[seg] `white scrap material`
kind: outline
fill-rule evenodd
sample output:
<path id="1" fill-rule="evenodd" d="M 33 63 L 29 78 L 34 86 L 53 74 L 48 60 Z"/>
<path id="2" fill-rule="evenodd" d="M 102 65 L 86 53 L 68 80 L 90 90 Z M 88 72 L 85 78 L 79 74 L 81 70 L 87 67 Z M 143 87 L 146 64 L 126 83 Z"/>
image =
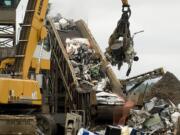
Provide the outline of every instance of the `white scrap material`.
<path id="1" fill-rule="evenodd" d="M 157 97 L 153 97 L 150 101 L 153 102 L 155 102 L 159 99 Z"/>
<path id="2" fill-rule="evenodd" d="M 178 112 L 174 112 L 171 116 L 171 118 L 174 124 L 175 123 L 177 122 L 179 117 L 180 117 L 180 113 Z"/>
<path id="3" fill-rule="evenodd" d="M 155 104 L 155 102 L 150 102 L 145 104 L 145 109 L 146 111 L 150 111 L 154 108 Z"/>
<path id="4" fill-rule="evenodd" d="M 74 38 L 70 40 L 72 41 L 72 42 L 76 44 L 83 44 L 89 46 L 90 46 L 89 40 L 85 38 Z"/>
<path id="5" fill-rule="evenodd" d="M 63 18 L 59 20 L 59 23 L 62 29 L 68 28 L 67 27 L 71 24 L 69 24 L 68 20 L 67 20 L 64 18 Z"/>
<path id="6" fill-rule="evenodd" d="M 98 92 L 104 91 L 105 87 L 106 87 L 107 81 L 106 79 L 102 79 L 102 81 L 98 83 L 96 90 Z"/>
<path id="7" fill-rule="evenodd" d="M 127 126 L 123 127 L 121 127 L 121 135 L 130 135 L 132 131 L 132 128 L 131 128 Z"/>
<path id="8" fill-rule="evenodd" d="M 106 92 L 100 92 L 95 95 L 98 97 L 119 97 L 115 94 Z"/>
<path id="9" fill-rule="evenodd" d="M 60 26 L 59 23 L 56 22 L 54 23 L 55 29 L 60 30 Z"/>
<path id="10" fill-rule="evenodd" d="M 74 39 L 67 38 L 66 41 L 66 50 L 68 54 L 73 54 L 71 53 L 78 54 L 78 48 L 79 48 L 83 45 L 85 45 L 89 47 L 90 47 L 90 43 L 89 43 L 88 39 L 84 38 L 72 38 Z"/>
<path id="11" fill-rule="evenodd" d="M 180 104 L 177 105 L 178 111 L 180 111 Z"/>
<path id="12" fill-rule="evenodd" d="M 80 48 L 80 44 L 78 44 L 74 43 L 71 39 L 67 38 L 66 41 L 66 50 L 68 54 L 73 54 L 71 53 L 77 54 L 78 52 L 78 48 Z"/>
<path id="13" fill-rule="evenodd" d="M 95 134 L 85 129 L 81 128 L 77 134 L 78 135 L 95 135 Z"/>
<path id="14" fill-rule="evenodd" d="M 119 105 L 124 104 L 125 100 L 124 102 L 124 99 L 115 94 L 111 93 L 104 92 L 100 92 L 96 94 L 97 100 L 99 104 L 114 105 Z"/>

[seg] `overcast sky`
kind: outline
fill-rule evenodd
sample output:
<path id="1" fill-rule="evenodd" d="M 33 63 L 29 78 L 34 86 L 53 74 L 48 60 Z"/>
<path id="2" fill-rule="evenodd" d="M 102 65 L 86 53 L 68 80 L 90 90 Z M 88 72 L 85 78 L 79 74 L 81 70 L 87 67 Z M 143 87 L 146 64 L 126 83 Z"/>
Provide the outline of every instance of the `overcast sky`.
<path id="1" fill-rule="evenodd" d="M 131 4 L 132 15 L 130 20 L 131 24 L 131 29 L 132 33 L 136 32 L 140 30 L 145 30 L 145 32 L 139 35 L 135 39 L 135 48 L 140 58 L 139 62 L 134 63 L 132 72 L 131 76 L 135 75 L 155 69 L 160 67 L 164 67 L 164 69 L 173 72 L 180 80 L 180 39 L 179 35 L 180 31 L 180 1 L 178 0 L 129 0 L 130 6 Z M 52 4 L 52 8 L 51 15 L 54 15 L 59 12 L 66 18 L 71 18 L 76 20 L 83 19 L 87 22 L 89 27 L 100 46 L 104 51 L 108 44 L 108 39 L 111 34 L 116 26 L 117 22 L 121 16 L 121 7 L 122 5 L 120 0 L 49 0 Z M 119 78 L 124 78 L 127 67 L 125 64 L 122 69 L 120 73 L 116 71 Z"/>

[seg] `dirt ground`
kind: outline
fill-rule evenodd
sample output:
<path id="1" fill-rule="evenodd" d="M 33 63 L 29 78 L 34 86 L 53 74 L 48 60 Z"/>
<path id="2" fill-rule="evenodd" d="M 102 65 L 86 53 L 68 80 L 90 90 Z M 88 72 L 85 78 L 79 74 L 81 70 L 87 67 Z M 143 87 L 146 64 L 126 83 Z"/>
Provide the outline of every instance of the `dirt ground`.
<path id="1" fill-rule="evenodd" d="M 152 98 L 153 96 L 157 96 L 162 98 L 169 99 L 175 104 L 176 104 L 176 105 L 180 103 L 180 82 L 175 75 L 169 72 L 167 72 L 152 88 L 152 89 L 148 95 L 146 99 Z"/>

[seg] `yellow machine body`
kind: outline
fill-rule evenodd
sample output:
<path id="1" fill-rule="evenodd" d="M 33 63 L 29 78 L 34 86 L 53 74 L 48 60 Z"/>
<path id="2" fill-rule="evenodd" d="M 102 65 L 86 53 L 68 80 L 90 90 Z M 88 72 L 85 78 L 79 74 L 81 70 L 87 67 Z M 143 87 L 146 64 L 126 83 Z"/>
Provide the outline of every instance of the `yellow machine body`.
<path id="1" fill-rule="evenodd" d="M 0 78 L 0 94 L 1 92 L 0 100 L 0 104 L 26 104 L 41 105 L 42 103 L 42 99 L 38 82 L 33 80 L 26 80 L 18 79 L 4 78 Z"/>
<path id="2" fill-rule="evenodd" d="M 39 64 L 38 59 L 39 58 L 33 58 L 31 62 L 31 68 L 36 70 L 38 63 L 40 67 L 41 70 L 50 70 L 50 60 L 45 59 L 41 59 L 40 62 L 40 64 Z M 15 58 L 8 58 L 0 62 L 0 70 L 5 70 L 8 64 L 9 65 L 13 65 L 15 61 Z"/>
<path id="3" fill-rule="evenodd" d="M 46 14 L 46 13 L 48 6 L 48 0 L 44 0 L 43 2 L 40 0 L 38 0 L 37 3 L 35 10 L 35 12 L 32 20 L 31 27 L 29 35 L 26 49 L 25 56 L 22 67 L 22 78 L 24 79 L 28 79 L 29 68 L 30 68 L 34 52 L 39 41 L 43 41 L 45 39 L 47 35 L 47 31 L 45 27 L 44 26 L 44 22 Z M 37 68 L 41 67 L 40 66 L 39 64 Z M 39 11 L 39 10 L 41 6 L 41 11 Z"/>
<path id="4" fill-rule="evenodd" d="M 13 65 L 15 60 L 14 58 L 8 58 L 6 59 L 5 59 L 1 61 L 0 62 L 0 71 L 2 69 L 6 69 L 7 65 Z"/>
<path id="5" fill-rule="evenodd" d="M 47 31 L 45 27 L 44 26 L 44 22 L 48 5 L 48 0 L 37 0 L 32 18 L 32 22 L 26 22 L 25 25 L 29 25 L 26 27 L 30 27 L 29 32 L 28 38 L 22 39 L 20 35 L 20 39 L 22 40 L 27 40 L 25 51 L 25 52 L 22 65 L 20 65 L 15 68 L 19 68 L 21 69 L 20 74 L 21 75 L 14 78 L 0 78 L 0 104 L 21 104 L 38 105 L 42 105 L 42 98 L 40 89 L 39 84 L 37 81 L 29 79 L 29 69 L 32 68 L 36 68 L 36 73 L 40 73 L 38 71 L 43 68 L 47 70 L 50 69 L 50 62 L 47 60 L 43 61 L 45 60 L 38 61 L 38 59 L 34 59 L 33 56 L 34 53 L 38 42 L 43 42 L 47 35 Z M 0 68 L 2 69 L 6 69 L 6 65 L 10 64 L 14 65 L 14 63 L 19 59 L 13 58 L 8 58 L 0 63 Z M 28 1 L 29 7 L 31 3 L 32 5 L 31 1 Z M 22 79 L 17 79 L 17 78 L 21 78 Z M 29 12 L 28 10 L 27 8 L 27 12 Z"/>

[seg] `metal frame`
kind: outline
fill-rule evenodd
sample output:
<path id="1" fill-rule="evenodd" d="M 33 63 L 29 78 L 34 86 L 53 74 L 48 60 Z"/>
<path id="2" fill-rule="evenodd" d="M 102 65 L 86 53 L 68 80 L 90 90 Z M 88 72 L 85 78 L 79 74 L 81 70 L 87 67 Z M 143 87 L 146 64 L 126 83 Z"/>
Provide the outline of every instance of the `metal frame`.
<path id="1" fill-rule="evenodd" d="M 15 23 L 8 24 L 2 23 L 0 23 L 0 47 L 11 47 L 15 46 L 16 38 L 16 28 Z"/>
<path id="2" fill-rule="evenodd" d="M 49 37 L 48 37 L 50 44 L 52 53 L 51 58 L 50 79 L 51 93 L 52 93 L 51 97 L 52 105 L 52 110 L 54 110 L 50 113 L 65 113 L 70 112 L 74 110 L 84 110 L 84 112 L 86 112 L 85 124 L 89 126 L 90 117 L 91 113 L 90 115 L 91 109 L 90 111 L 91 103 L 91 91 L 81 91 L 79 88 L 79 84 L 77 79 L 72 65 L 67 54 L 63 43 L 62 36 L 55 28 L 53 21 L 52 21 L 49 17 L 47 21 L 47 25 L 49 32 Z M 61 108 L 64 107 L 64 110 Z"/>
<path id="3" fill-rule="evenodd" d="M 8 6 L 6 7 L 0 6 L 0 47 L 11 47 L 15 46 L 16 40 L 16 9 L 20 1 L 21 0 L 13 0 L 12 2 L 13 5 L 9 7 Z"/>

